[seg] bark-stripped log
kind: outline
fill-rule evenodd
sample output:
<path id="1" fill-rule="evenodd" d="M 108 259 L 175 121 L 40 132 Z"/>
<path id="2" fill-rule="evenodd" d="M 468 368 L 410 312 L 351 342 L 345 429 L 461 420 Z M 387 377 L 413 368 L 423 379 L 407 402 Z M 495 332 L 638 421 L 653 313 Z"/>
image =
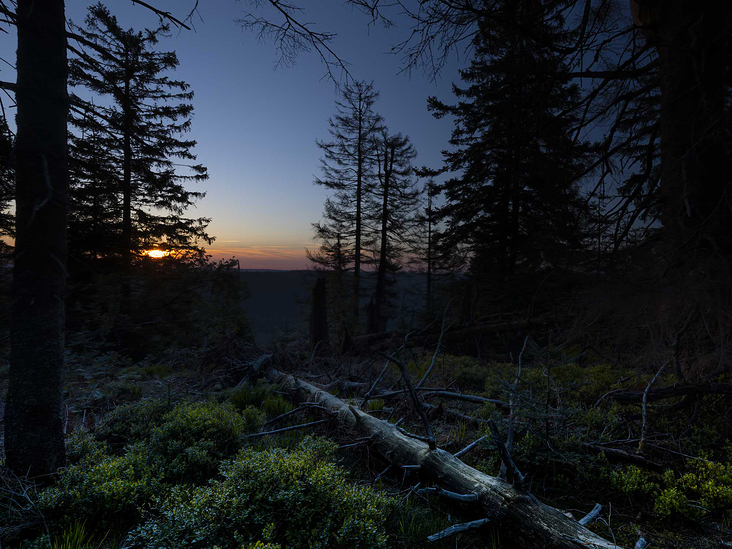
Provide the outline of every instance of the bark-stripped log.
<path id="1" fill-rule="evenodd" d="M 427 444 L 419 440 L 405 436 L 391 423 L 372 417 L 312 384 L 270 368 L 265 374 L 270 382 L 275 382 L 297 402 L 304 401 L 316 403 L 336 413 L 336 421 L 340 427 L 360 436 L 369 437 L 372 448 L 391 464 L 400 467 L 407 465 L 418 466 L 420 475 L 431 480 L 444 489 L 459 494 L 475 494 L 479 500 L 475 504 L 475 509 L 497 526 L 518 546 L 528 549 L 620 549 L 617 545 L 600 537 L 555 509 L 539 502 L 528 494 L 500 479 L 486 475 L 467 465 L 451 454 L 441 449 L 430 450 Z"/>

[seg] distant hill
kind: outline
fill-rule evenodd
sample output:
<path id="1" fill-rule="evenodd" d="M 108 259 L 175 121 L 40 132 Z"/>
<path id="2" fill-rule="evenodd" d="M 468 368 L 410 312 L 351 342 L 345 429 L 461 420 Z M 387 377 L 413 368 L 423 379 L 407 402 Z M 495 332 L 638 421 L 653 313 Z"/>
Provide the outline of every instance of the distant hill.
<path id="1" fill-rule="evenodd" d="M 246 303 L 247 314 L 254 332 L 256 345 L 265 347 L 278 337 L 297 334 L 306 337 L 308 332 L 311 293 L 319 273 L 312 270 L 285 271 L 252 269 L 240 269 L 240 280 L 248 286 L 250 296 Z M 424 298 L 426 291 L 426 279 L 424 274 L 408 272 L 398 273 L 390 315 L 392 319 L 387 326 L 388 329 L 401 328 L 419 325 L 420 315 L 424 310 Z M 361 305 L 363 313 L 375 286 L 375 276 L 368 272 L 363 275 Z"/>

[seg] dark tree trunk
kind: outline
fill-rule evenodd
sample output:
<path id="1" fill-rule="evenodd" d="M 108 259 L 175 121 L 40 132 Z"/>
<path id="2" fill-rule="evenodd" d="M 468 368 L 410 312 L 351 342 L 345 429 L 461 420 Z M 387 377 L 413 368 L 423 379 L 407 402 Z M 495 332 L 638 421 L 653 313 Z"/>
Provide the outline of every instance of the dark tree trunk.
<path id="1" fill-rule="evenodd" d="M 356 212 L 354 271 L 354 299 L 353 309 L 355 324 L 358 327 L 360 298 L 361 246 L 362 248 L 362 210 L 363 190 L 364 160 L 363 150 L 365 145 L 364 140 L 362 122 L 362 116 L 359 114 L 357 166 Z M 361 99 L 359 96 L 359 112 L 360 114 L 362 108 Z"/>
<path id="2" fill-rule="evenodd" d="M 427 253 L 426 292 L 426 311 L 428 315 L 432 315 L 432 280 L 433 262 L 434 260 L 432 252 L 433 243 L 432 226 L 432 218 L 431 197 L 429 198 L 428 217 L 427 244 Z"/>
<path id="3" fill-rule="evenodd" d="M 132 216 L 131 212 L 132 190 L 132 149 L 131 144 L 132 130 L 132 103 L 130 95 L 131 74 L 129 69 L 131 61 L 129 51 L 125 51 L 126 72 L 124 84 L 123 117 L 123 179 L 122 183 L 123 205 L 122 234 L 122 245 L 123 265 L 126 275 L 129 276 L 132 258 Z"/>
<path id="4" fill-rule="evenodd" d="M 726 163 L 724 140 L 724 110 L 726 60 L 724 49 L 729 32 L 730 2 L 701 2 L 644 0 L 630 1 L 636 24 L 644 26 L 647 40 L 656 47 L 660 58 L 661 112 L 660 122 L 661 140 L 661 184 L 662 218 L 666 239 L 677 257 L 688 245 L 730 249 L 729 234 L 729 175 Z"/>
<path id="5" fill-rule="evenodd" d="M 327 315 L 327 302 L 326 279 L 322 277 L 319 277 L 312 292 L 312 304 L 310 318 L 310 339 L 311 349 L 315 349 L 316 345 L 327 346 L 329 343 L 329 333 Z"/>
<path id="6" fill-rule="evenodd" d="M 385 330 L 385 324 L 382 319 L 383 313 L 382 309 L 384 304 L 386 292 L 386 275 L 388 267 L 388 233 L 389 211 L 389 195 L 392 171 L 394 163 L 395 149 L 392 147 L 387 147 L 385 151 L 384 160 L 384 170 L 382 186 L 383 197 L 382 201 L 381 222 L 381 232 L 380 255 L 377 276 L 377 282 L 371 320 L 370 333 L 376 333 Z"/>
<path id="7" fill-rule="evenodd" d="M 4 423 L 6 466 L 17 474 L 34 476 L 47 475 L 65 465 L 65 454 L 62 417 L 62 378 L 64 359 L 64 301 L 66 249 L 66 227 L 68 206 L 67 124 L 68 98 L 66 86 L 67 65 L 64 5 L 63 0 L 18 0 L 17 9 L 18 31 L 17 68 L 16 211 L 16 253 L 13 270 L 10 371 Z"/>

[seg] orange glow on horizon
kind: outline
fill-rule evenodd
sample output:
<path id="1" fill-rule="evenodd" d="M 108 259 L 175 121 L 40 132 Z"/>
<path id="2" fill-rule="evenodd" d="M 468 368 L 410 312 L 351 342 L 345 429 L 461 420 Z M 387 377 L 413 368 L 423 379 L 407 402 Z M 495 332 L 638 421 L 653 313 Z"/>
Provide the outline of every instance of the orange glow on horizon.
<path id="1" fill-rule="evenodd" d="M 147 250 L 143 253 L 148 256 L 152 258 L 157 259 L 162 258 L 169 255 L 170 252 L 161 250 L 154 249 L 152 250 Z"/>

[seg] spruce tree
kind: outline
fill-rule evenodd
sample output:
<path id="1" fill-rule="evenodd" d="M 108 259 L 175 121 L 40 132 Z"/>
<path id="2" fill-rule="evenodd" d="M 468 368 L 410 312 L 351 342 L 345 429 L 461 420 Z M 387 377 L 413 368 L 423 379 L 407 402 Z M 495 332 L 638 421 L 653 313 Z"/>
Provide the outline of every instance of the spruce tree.
<path id="1" fill-rule="evenodd" d="M 92 46 L 81 52 L 70 62 L 70 84 L 87 89 L 103 99 L 99 104 L 88 103 L 77 110 L 71 121 L 77 131 L 71 138 L 72 171 L 73 175 L 71 196 L 74 214 L 70 222 L 70 235 L 88 234 L 88 229 L 103 226 L 114 233 L 92 242 L 76 242 L 88 253 L 120 256 L 128 269 L 137 253 L 149 247 L 160 245 L 181 250 L 198 250 L 198 240 L 209 238 L 205 231 L 208 219 L 190 219 L 183 217 L 184 211 L 205 193 L 186 190 L 185 184 L 205 180 L 208 176 L 205 166 L 192 163 L 196 158 L 192 151 L 195 141 L 182 138 L 191 127 L 193 93 L 185 82 L 169 78 L 166 73 L 179 66 L 175 52 L 160 52 L 155 49 L 160 38 L 167 35 L 169 28 L 165 23 L 154 30 L 137 31 L 123 29 L 105 6 L 98 4 L 89 8 L 85 29 L 74 25 L 75 30 Z M 179 162 L 188 162 L 186 173 L 178 173 Z M 84 103 L 77 96 L 76 103 Z"/>
<path id="2" fill-rule="evenodd" d="M 315 183 L 334 191 L 334 197 L 326 206 L 323 223 L 315 227 L 316 238 L 323 239 L 326 248 L 333 246 L 333 234 L 340 234 L 339 246 L 345 246 L 353 250 L 348 256 L 353 265 L 353 276 L 354 312 L 357 322 L 361 272 L 365 250 L 367 246 L 364 222 L 366 198 L 374 184 L 374 138 L 382 125 L 382 118 L 372 110 L 378 94 L 370 83 L 359 81 L 344 87 L 336 104 L 337 114 L 329 120 L 330 141 L 318 141 L 317 145 L 323 152 L 321 163 L 322 176 L 315 179 Z"/>
<path id="3" fill-rule="evenodd" d="M 577 179 L 585 168 L 590 147 L 574 140 L 568 131 L 576 121 L 565 113 L 578 98 L 578 87 L 559 75 L 565 71 L 560 57 L 551 49 L 525 39 L 518 29 L 533 25 L 545 36 L 561 32 L 561 21 L 541 19 L 541 5 L 533 0 L 505 3 L 506 24 L 482 25 L 476 38 L 475 58 L 461 76 L 467 87 L 453 87 L 459 102 L 450 106 L 432 97 L 428 106 L 436 117 L 455 116 L 455 125 L 450 142 L 454 150 L 443 152 L 446 170 L 460 174 L 443 184 L 447 202 L 441 213 L 446 220 L 445 244 L 450 248 L 465 244 L 471 252 L 473 268 L 503 277 L 513 275 L 519 267 L 533 271 L 546 262 L 555 264 L 564 260 L 567 252 L 581 243 L 582 202 L 579 197 Z"/>
<path id="4" fill-rule="evenodd" d="M 376 265 L 376 287 L 370 309 L 369 322 L 369 331 L 373 333 L 385 330 L 387 320 L 385 312 L 388 299 L 388 287 L 392 275 L 401 269 L 403 259 L 410 247 L 411 229 L 415 219 L 414 215 L 419 195 L 413 176 L 412 160 L 416 157 L 416 153 L 408 137 L 399 134 L 391 134 L 383 127 L 374 142 L 377 182 L 370 197 L 369 212 L 369 220 L 376 235 L 373 253 L 373 260 Z"/>

